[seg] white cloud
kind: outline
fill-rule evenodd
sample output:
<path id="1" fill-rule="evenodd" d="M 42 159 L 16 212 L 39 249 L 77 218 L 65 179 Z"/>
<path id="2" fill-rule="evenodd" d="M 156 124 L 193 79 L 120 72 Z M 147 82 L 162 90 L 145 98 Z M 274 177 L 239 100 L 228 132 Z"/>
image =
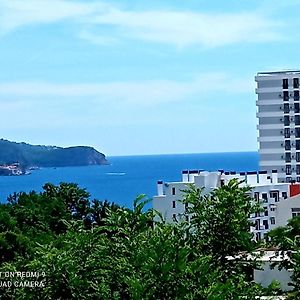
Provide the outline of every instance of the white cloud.
<path id="1" fill-rule="evenodd" d="M 91 31 L 84 29 L 80 31 L 79 30 L 78 37 L 84 40 L 86 40 L 94 44 L 105 46 L 108 45 L 116 44 L 118 43 L 118 39 L 115 37 L 107 36 L 100 34 L 96 34 Z"/>
<path id="2" fill-rule="evenodd" d="M 197 75 L 193 80 L 186 82 L 167 80 L 139 81 L 98 83 L 78 84 L 61 84 L 46 82 L 19 82 L 0 84 L 0 101 L 8 98 L 38 99 L 38 101 L 51 98 L 52 100 L 57 99 L 60 101 L 63 99 L 69 99 L 66 101 L 82 101 L 82 99 L 96 103 L 108 103 L 113 101 L 113 103 L 121 103 L 127 105 L 157 105 L 163 103 L 182 101 L 186 101 L 190 96 L 199 95 L 199 100 L 203 98 L 211 98 L 211 93 L 222 91 L 230 94 L 241 93 L 246 93 L 253 90 L 252 82 L 249 78 L 241 79 L 234 78 L 222 73 L 207 73 Z"/>
<path id="3" fill-rule="evenodd" d="M 281 39 L 281 35 L 278 31 L 278 27 L 283 26 L 258 12 L 230 13 L 205 13 L 197 12 L 164 10 L 150 11 L 138 11 L 122 10 L 115 6 L 100 1 L 94 2 L 57 0 L 0 0 L 0 32 L 7 33 L 24 25 L 60 22 L 67 20 L 74 23 L 78 26 L 77 32 L 79 37 L 88 41 L 103 45 L 119 40 L 126 39 L 142 40 L 184 47 L 192 45 L 199 45 L 205 47 L 215 47 L 244 42 L 266 42 Z M 109 33 L 102 33 L 102 26 L 110 27 Z"/>
<path id="4" fill-rule="evenodd" d="M 0 28 L 2 33 L 6 33 L 16 29 L 19 27 L 33 24 L 52 23 L 68 19 L 73 19 L 73 21 L 80 22 L 82 17 L 86 17 L 95 12 L 105 10 L 108 6 L 102 3 L 91 3 L 87 4 L 84 2 L 57 0 L 0 0 Z"/>
<path id="5" fill-rule="evenodd" d="M 115 10 L 90 20 L 96 24 L 100 24 L 116 26 L 121 30 L 123 35 L 129 38 L 134 38 L 163 43 L 167 43 L 182 47 L 197 44 L 207 47 L 215 47 L 242 42 L 267 42 L 272 40 L 281 39 L 280 35 L 276 31 L 278 24 L 257 13 L 242 13 L 232 14 L 226 13 L 220 14 L 210 14 L 187 12 L 165 11 L 131 12 Z"/>

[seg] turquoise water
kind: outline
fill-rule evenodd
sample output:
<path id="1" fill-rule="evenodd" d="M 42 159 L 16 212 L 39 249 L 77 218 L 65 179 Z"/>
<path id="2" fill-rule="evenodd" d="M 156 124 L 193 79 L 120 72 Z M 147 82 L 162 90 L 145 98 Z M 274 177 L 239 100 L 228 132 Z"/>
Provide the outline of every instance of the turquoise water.
<path id="1" fill-rule="evenodd" d="M 14 192 L 35 190 L 40 191 L 43 185 L 48 182 L 56 184 L 63 182 L 73 182 L 78 183 L 80 187 L 85 188 L 91 193 L 91 197 L 103 200 L 108 200 L 131 208 L 133 199 L 140 194 L 145 194 L 150 198 L 156 195 L 156 183 L 158 180 L 169 181 L 179 181 L 181 178 L 181 170 L 203 169 L 211 171 L 222 169 L 226 171 L 254 171 L 258 170 L 258 152 L 239 152 L 236 153 L 185 154 L 167 155 L 132 156 L 114 157 L 107 157 L 111 165 L 103 166 L 69 167 L 61 168 L 45 168 L 34 171 L 30 175 L 10 177 L 0 176 L 0 201 L 4 202 L 9 194 Z"/>

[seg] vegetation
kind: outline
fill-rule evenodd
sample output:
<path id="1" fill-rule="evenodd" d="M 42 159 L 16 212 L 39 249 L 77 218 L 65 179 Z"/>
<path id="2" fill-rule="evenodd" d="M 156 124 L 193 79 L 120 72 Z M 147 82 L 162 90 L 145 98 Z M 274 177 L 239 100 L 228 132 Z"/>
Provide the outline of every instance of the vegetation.
<path id="1" fill-rule="evenodd" d="M 293 270 L 292 278 L 292 282 L 290 284 L 294 289 L 292 293 L 290 294 L 288 299 L 300 299 L 300 216 L 291 219 L 285 227 L 279 227 L 272 230 L 269 234 L 269 245 L 278 249 L 278 255 L 284 256 L 288 256 L 288 259 L 283 260 L 279 265 L 279 267 Z"/>
<path id="2" fill-rule="evenodd" d="M 8 140 L 0 139 L 0 164 L 11 164 L 17 162 L 24 168 L 33 166 L 36 167 L 51 167 L 72 166 L 85 165 L 104 164 L 106 163 L 105 156 L 91 147 L 73 147 L 65 148 L 50 146 L 35 146 L 24 143 L 9 142 Z"/>
<path id="3" fill-rule="evenodd" d="M 0 205 L 0 280 L 4 281 L 6 272 L 38 272 L 39 277 L 29 278 L 11 278 L 14 282 L 32 280 L 41 284 L 41 287 L 32 287 L 0 286 L 1 299 L 166 299 L 209 300 L 252 299 L 266 292 L 260 286 L 249 280 L 247 271 L 249 266 L 241 256 L 245 253 L 249 253 L 256 248 L 250 233 L 248 217 L 256 208 L 248 195 L 249 189 L 239 188 L 237 181 L 231 181 L 228 186 L 221 187 L 206 196 L 192 186 L 186 191 L 183 201 L 191 218 L 190 222 L 183 221 L 172 224 L 165 223 L 154 210 L 144 208 L 147 201 L 143 195 L 134 200 L 133 210 L 105 202 L 90 201 L 88 193 L 75 184 L 45 185 L 41 193 L 32 192 L 10 195 L 7 204 Z"/>

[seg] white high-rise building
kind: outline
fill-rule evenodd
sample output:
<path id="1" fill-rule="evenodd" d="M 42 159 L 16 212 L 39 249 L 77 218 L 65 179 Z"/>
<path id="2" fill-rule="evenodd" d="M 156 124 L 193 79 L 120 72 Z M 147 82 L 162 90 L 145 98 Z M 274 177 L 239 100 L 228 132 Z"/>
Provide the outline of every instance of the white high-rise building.
<path id="1" fill-rule="evenodd" d="M 283 71 L 279 72 L 259 72 L 255 78 L 257 85 L 256 92 L 258 96 L 257 102 L 258 110 L 257 114 L 258 120 L 260 165 L 260 169 L 268 171 L 277 170 L 278 174 L 279 182 L 288 182 L 295 181 L 300 182 L 300 121 L 299 98 L 299 85 L 300 71 Z"/>
<path id="2" fill-rule="evenodd" d="M 159 181 L 157 195 L 153 197 L 153 208 L 160 212 L 166 221 L 170 222 L 182 220 L 189 221 L 190 217 L 187 213 L 185 205 L 180 201 L 183 195 L 182 191 L 187 189 L 189 184 L 193 184 L 197 187 L 203 189 L 204 195 L 226 183 L 231 179 L 235 178 L 242 182 L 241 185 L 247 184 L 252 188 L 251 196 L 262 204 L 263 212 L 259 212 L 251 216 L 254 225 L 251 229 L 256 240 L 263 239 L 268 231 L 278 226 L 285 226 L 290 218 L 300 215 L 300 128 L 299 85 L 300 71 L 284 71 L 280 72 L 260 72 L 255 78 L 257 85 L 256 92 L 258 96 L 257 104 L 258 108 L 257 116 L 258 120 L 260 165 L 261 171 L 241 173 L 220 171 L 216 172 L 197 171 L 183 171 L 181 182 L 167 182 Z"/>

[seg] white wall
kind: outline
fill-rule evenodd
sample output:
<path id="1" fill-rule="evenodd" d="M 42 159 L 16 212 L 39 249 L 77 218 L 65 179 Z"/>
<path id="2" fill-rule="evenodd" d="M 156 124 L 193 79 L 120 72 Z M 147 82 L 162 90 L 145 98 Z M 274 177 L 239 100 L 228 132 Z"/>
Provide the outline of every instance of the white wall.
<path id="1" fill-rule="evenodd" d="M 300 195 L 296 195 L 298 196 L 291 197 L 281 201 L 278 204 L 277 202 L 276 217 L 276 226 L 286 226 L 288 221 L 288 220 L 292 218 L 292 208 L 300 208 Z"/>
<path id="2" fill-rule="evenodd" d="M 254 270 L 254 280 L 255 282 L 260 284 L 264 287 L 266 287 L 271 284 L 272 280 L 276 280 L 280 282 L 280 287 L 283 291 L 287 291 L 292 289 L 292 287 L 287 285 L 290 281 L 291 283 L 291 278 L 292 272 L 285 269 L 279 270 L 278 267 L 274 267 L 274 269 L 271 269 L 270 264 L 270 262 L 264 262 L 261 268 L 264 270 Z"/>

